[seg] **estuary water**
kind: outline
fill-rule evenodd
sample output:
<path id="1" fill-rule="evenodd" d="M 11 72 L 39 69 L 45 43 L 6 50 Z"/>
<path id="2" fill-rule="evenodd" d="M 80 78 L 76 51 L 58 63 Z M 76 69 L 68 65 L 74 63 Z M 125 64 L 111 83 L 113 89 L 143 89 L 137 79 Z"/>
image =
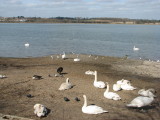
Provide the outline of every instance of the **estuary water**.
<path id="1" fill-rule="evenodd" d="M 111 24 L 32 24 L 28 23 L 26 24 L 20 23 L 22 24 L 16 23 L 0 23 L 0 57 L 19 57 L 17 58 L 34 57 L 45 56 L 53 54 L 62 54 L 64 50 L 64 52 L 69 53 L 73 52 L 79 54 L 90 54 L 107 56 L 111 56 L 122 57 L 127 55 L 129 58 L 140 59 L 138 58 L 156 60 L 160 59 L 160 25 L 133 25 Z M 140 49 L 139 51 L 133 51 L 133 47 L 134 45 Z M 28 42 L 30 46 L 26 48 L 24 44 Z"/>

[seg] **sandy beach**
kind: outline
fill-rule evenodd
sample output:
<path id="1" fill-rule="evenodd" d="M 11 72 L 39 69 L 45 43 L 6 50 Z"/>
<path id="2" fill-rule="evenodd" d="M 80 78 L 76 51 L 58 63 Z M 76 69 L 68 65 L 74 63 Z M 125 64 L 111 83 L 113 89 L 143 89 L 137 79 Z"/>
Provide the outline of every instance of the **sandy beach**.
<path id="1" fill-rule="evenodd" d="M 34 114 L 33 106 L 37 103 L 43 104 L 50 110 L 48 116 L 41 118 L 41 119 L 46 120 L 131 120 L 129 119 L 138 120 L 160 120 L 160 105 L 159 101 L 160 97 L 160 86 L 159 88 L 160 80 L 160 62 L 152 62 L 141 60 L 137 60 L 122 58 L 113 57 L 97 56 L 92 55 L 92 56 L 80 54 L 79 57 L 82 61 L 76 62 L 72 61 L 78 55 L 71 54 L 67 54 L 67 59 L 65 60 L 56 57 L 58 55 L 52 55 L 53 59 L 49 56 L 34 58 L 0 58 L 0 75 L 4 74 L 8 77 L 0 80 L 0 113 L 7 115 L 13 115 L 26 118 L 38 120 L 40 119 Z M 98 80 L 108 82 L 110 86 L 110 91 L 114 92 L 113 91 L 112 86 L 119 80 L 124 79 L 131 80 L 131 84 L 138 89 L 131 91 L 127 91 L 123 90 L 116 92 L 121 96 L 122 100 L 120 101 L 115 101 L 104 98 L 103 94 L 105 91 L 105 89 L 98 89 L 93 86 L 94 76 L 90 75 L 85 75 L 85 72 L 89 70 L 96 71 L 98 72 Z M 138 96 L 138 90 L 143 89 L 147 89 L 149 88 L 153 88 L 157 91 L 156 96 L 157 96 L 151 106 L 146 107 L 146 109 L 139 109 L 127 108 L 126 105 L 128 103 L 133 99 Z M 106 113 L 97 115 L 90 115 L 82 113 L 82 107 L 84 102 L 83 97 L 84 93 L 87 96 L 88 104 L 95 104 L 102 107 L 110 113 Z M 65 82 L 67 77 L 74 86 L 71 90 L 59 91 L 58 88 L 60 87 L 61 83 Z M 55 77 L 56 72 L 58 67 L 63 67 L 63 77 Z M 33 80 L 32 77 L 34 75 L 39 75 L 43 77 L 43 79 L 37 80 Z M 29 99 L 26 95 L 30 93 L 33 97 Z M 64 97 L 71 99 L 68 102 L 64 101 Z M 79 102 L 75 101 L 75 97 L 77 97 L 81 100 Z"/>

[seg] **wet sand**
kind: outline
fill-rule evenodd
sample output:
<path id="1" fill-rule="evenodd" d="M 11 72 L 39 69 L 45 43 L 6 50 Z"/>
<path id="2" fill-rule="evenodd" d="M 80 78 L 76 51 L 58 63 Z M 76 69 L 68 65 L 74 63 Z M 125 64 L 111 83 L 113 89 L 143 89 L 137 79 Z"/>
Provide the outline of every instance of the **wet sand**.
<path id="1" fill-rule="evenodd" d="M 82 60 L 74 63 L 73 59 L 78 55 L 68 54 L 68 59 L 64 60 L 57 58 L 57 55 L 53 55 L 53 59 L 49 56 L 42 57 L 36 58 L 0 58 L 0 74 L 4 74 L 8 77 L 0 80 L 0 113 L 8 115 L 13 115 L 27 118 L 31 119 L 35 119 L 40 120 L 33 112 L 33 106 L 38 103 L 45 105 L 50 111 L 48 115 L 41 119 L 48 120 L 119 120 L 117 119 L 126 120 L 132 119 L 141 120 L 156 120 L 160 119 L 160 105 L 159 101 L 160 97 L 160 86 L 159 88 L 160 80 L 160 63 L 140 60 L 132 60 L 124 58 L 98 56 L 80 55 L 78 57 Z M 122 100 L 120 101 L 115 101 L 104 98 L 103 94 L 106 89 L 98 89 L 93 86 L 94 76 L 89 75 L 85 75 L 85 71 L 90 70 L 94 71 L 97 70 L 98 74 L 98 80 L 110 83 L 110 91 L 113 91 L 112 87 L 114 83 L 118 80 L 124 79 L 131 80 L 131 84 L 138 89 L 132 91 L 127 91 L 123 90 L 116 92 L 121 96 Z M 134 98 L 138 96 L 138 90 L 143 88 L 147 89 L 149 88 L 153 88 L 157 91 L 155 100 L 152 105 L 147 107 L 144 109 L 139 109 L 127 108 L 125 105 L 131 101 Z M 97 115 L 90 115 L 82 113 L 81 109 L 84 103 L 83 98 L 84 93 L 86 95 L 88 100 L 88 104 L 95 104 L 102 107 L 110 113 L 106 113 Z M 59 91 L 58 88 L 60 87 L 61 83 L 65 82 L 67 77 L 74 86 L 71 90 Z M 59 66 L 63 67 L 63 77 L 55 77 L 56 71 Z M 32 77 L 34 75 L 39 75 L 43 77 L 43 79 L 37 80 L 33 80 Z M 31 98 L 26 97 L 27 93 L 35 96 Z M 63 100 L 64 96 L 71 100 L 67 102 Z M 81 100 L 79 102 L 75 101 L 75 97 L 77 97 Z"/>

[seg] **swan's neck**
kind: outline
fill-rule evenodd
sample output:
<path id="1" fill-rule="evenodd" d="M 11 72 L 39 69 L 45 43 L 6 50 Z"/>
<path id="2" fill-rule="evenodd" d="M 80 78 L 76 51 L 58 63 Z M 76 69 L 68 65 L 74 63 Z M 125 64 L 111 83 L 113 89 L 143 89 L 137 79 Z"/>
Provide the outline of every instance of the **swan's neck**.
<path id="1" fill-rule="evenodd" d="M 66 82 L 67 83 L 69 83 L 69 79 L 67 77 Z"/>
<path id="2" fill-rule="evenodd" d="M 84 103 L 83 107 L 87 107 L 87 99 L 85 95 L 84 97 Z"/>
<path id="3" fill-rule="evenodd" d="M 95 71 L 95 81 L 93 82 L 97 82 L 97 71 Z"/>
<path id="4" fill-rule="evenodd" d="M 107 88 L 105 92 L 108 93 L 109 91 L 109 85 L 107 83 Z"/>
<path id="5" fill-rule="evenodd" d="M 149 95 L 149 99 L 150 98 L 154 100 L 154 96 L 153 95 Z"/>

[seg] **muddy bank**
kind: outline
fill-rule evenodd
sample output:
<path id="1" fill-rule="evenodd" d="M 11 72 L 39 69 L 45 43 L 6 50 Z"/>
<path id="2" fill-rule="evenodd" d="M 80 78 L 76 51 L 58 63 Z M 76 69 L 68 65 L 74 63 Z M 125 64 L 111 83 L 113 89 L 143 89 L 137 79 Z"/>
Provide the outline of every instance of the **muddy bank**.
<path id="1" fill-rule="evenodd" d="M 158 120 L 160 117 L 159 113 L 160 107 L 159 103 L 160 93 L 159 95 L 160 87 L 159 88 L 160 80 L 160 63 L 155 62 L 151 62 L 139 60 L 130 60 L 123 58 L 109 57 L 99 56 L 79 55 L 81 61 L 77 62 L 72 61 L 77 55 L 67 55 L 68 59 L 64 60 L 57 58 L 57 55 L 53 55 L 53 60 L 50 56 L 35 58 L 0 58 L 0 74 L 4 74 L 8 77 L 4 79 L 0 79 L 0 113 L 5 114 L 14 115 L 27 118 L 34 119 L 40 119 L 35 116 L 33 112 L 33 108 L 34 104 L 39 103 L 43 104 L 50 109 L 50 113 L 42 119 L 47 120 L 76 120 L 100 120 L 121 119 L 125 120 L 132 119 L 142 120 L 146 119 L 151 120 Z M 110 91 L 113 91 L 112 86 L 118 80 L 122 79 L 126 79 L 131 80 L 132 85 L 138 89 L 131 91 L 124 91 L 124 90 L 116 92 L 121 96 L 122 100 L 120 101 L 115 101 L 104 98 L 103 94 L 106 89 L 98 89 L 93 86 L 94 76 L 90 76 L 83 73 L 88 70 L 98 70 L 98 80 L 110 83 Z M 125 105 L 131 101 L 134 98 L 138 96 L 138 90 L 144 88 L 152 88 L 156 89 L 157 93 L 156 95 L 157 97 L 152 105 L 144 109 L 145 110 L 127 108 Z M 99 115 L 89 115 L 82 113 L 81 109 L 83 105 L 83 94 L 87 95 L 88 104 L 95 104 L 102 107 L 110 112 Z M 58 89 L 61 83 L 65 82 L 66 78 L 69 78 L 71 83 L 75 86 L 72 89 L 64 91 L 59 91 Z M 63 77 L 55 77 L 54 75 L 58 67 L 62 66 L 64 70 L 62 71 L 65 73 Z M 35 75 L 40 75 L 44 78 L 40 80 L 33 80 L 31 76 Z M 63 100 L 64 96 L 71 100 L 67 102 Z M 31 98 L 26 97 L 27 93 L 34 96 Z M 79 102 L 75 101 L 75 97 L 77 97 L 81 100 Z"/>

